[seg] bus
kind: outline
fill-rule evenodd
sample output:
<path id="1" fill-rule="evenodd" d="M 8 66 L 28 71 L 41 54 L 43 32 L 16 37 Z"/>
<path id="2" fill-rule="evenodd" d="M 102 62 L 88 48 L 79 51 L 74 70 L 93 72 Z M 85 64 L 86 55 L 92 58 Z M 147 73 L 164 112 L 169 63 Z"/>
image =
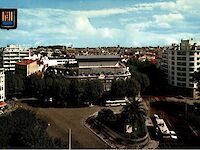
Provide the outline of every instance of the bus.
<path id="1" fill-rule="evenodd" d="M 121 100 L 107 100 L 105 104 L 105 106 L 126 106 L 129 101 L 127 99 L 123 99 Z"/>

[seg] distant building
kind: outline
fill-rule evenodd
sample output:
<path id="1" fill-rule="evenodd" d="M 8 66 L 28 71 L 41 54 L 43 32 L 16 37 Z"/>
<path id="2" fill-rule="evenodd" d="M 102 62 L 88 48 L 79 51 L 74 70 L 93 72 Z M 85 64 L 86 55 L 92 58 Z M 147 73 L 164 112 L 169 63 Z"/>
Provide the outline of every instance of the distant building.
<path id="1" fill-rule="evenodd" d="M 20 62 L 18 62 L 16 63 L 15 68 L 15 72 L 16 74 L 20 74 L 24 76 L 28 76 L 34 73 L 39 71 L 40 70 L 39 65 L 38 65 L 36 60 L 24 60 Z"/>
<path id="2" fill-rule="evenodd" d="M 29 59 L 30 53 L 30 51 L 28 49 L 22 48 L 18 46 L 14 45 L 9 45 L 3 49 L 2 55 L 2 59 L 3 67 L 5 70 L 6 71 L 14 71 L 15 69 L 15 63 L 26 59 Z"/>
<path id="3" fill-rule="evenodd" d="M 3 101 L 4 101 L 5 97 L 5 78 L 4 69 L 2 68 L 0 68 L 0 102 Z"/>
<path id="4" fill-rule="evenodd" d="M 179 45 L 175 44 L 173 44 L 164 51 L 162 58 L 161 66 L 165 73 L 168 80 L 168 83 L 173 86 L 178 87 L 181 89 L 179 90 L 181 94 L 187 96 L 196 97 L 197 93 L 196 88 L 197 90 L 197 86 L 193 79 L 194 72 L 199 70 L 200 64 L 200 47 L 195 44 L 197 43 L 191 44 L 189 40 L 181 40 L 181 42 Z"/>
<path id="5" fill-rule="evenodd" d="M 69 63 L 65 65 L 60 65 L 48 67 L 46 71 L 47 74 L 51 74 L 62 75 L 69 79 L 77 79 L 81 80 L 96 79 L 100 79 L 104 84 L 104 90 L 106 91 L 110 90 L 112 81 L 115 79 L 121 79 L 125 80 L 131 76 L 130 71 L 129 73 L 129 68 L 124 65 L 121 61 L 121 57 L 114 55 L 89 55 L 85 56 L 78 56 L 75 58 L 77 62 L 78 63 Z"/>
<path id="6" fill-rule="evenodd" d="M 41 61 L 42 61 L 44 65 L 50 66 L 63 65 L 69 63 L 67 62 L 73 63 L 77 63 L 77 61 L 75 59 L 71 58 L 53 58 L 43 57 Z"/>

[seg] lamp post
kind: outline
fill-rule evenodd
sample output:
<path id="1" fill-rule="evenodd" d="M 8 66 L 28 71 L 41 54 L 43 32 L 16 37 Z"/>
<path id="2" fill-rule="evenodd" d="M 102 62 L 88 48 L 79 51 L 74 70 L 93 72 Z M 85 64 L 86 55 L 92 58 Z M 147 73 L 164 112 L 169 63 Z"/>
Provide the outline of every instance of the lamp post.
<path id="1" fill-rule="evenodd" d="M 71 150 L 71 128 L 69 128 L 69 150 Z"/>
<path id="2" fill-rule="evenodd" d="M 185 118 L 187 121 L 187 109 L 188 111 L 187 104 L 187 99 L 185 99 Z"/>

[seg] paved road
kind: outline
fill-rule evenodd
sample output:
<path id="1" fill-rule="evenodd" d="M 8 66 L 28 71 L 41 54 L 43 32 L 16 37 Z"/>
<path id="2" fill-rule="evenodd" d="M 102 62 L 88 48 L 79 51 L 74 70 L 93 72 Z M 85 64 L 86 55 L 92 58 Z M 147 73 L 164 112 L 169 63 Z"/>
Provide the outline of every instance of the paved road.
<path id="1" fill-rule="evenodd" d="M 88 117 L 91 113 L 92 114 L 101 109 L 101 107 L 94 106 L 96 107 L 75 108 L 38 108 L 38 109 L 37 113 L 43 116 L 50 124 L 50 125 L 47 130 L 49 134 L 55 137 L 61 137 L 66 143 L 68 140 L 68 129 L 71 128 L 72 132 L 72 148 L 102 148 L 104 149 L 109 147 L 104 143 L 90 131 L 86 128 L 83 124 L 84 119 Z"/>
<path id="2" fill-rule="evenodd" d="M 157 96 L 146 96 L 143 98 L 147 101 L 152 101 L 150 102 L 159 101 L 169 101 L 180 102 L 184 102 L 191 105 L 194 103 L 200 103 L 200 100 L 196 100 L 191 98 L 185 97 L 182 99 L 177 98 L 175 97 L 171 97 Z"/>

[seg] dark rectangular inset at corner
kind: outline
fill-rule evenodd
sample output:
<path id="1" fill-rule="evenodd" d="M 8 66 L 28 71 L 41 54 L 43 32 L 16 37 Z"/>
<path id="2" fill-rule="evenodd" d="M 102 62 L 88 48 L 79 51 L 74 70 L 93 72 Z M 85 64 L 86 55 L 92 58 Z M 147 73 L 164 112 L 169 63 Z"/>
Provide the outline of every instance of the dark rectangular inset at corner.
<path id="1" fill-rule="evenodd" d="M 8 29 L 6 30 L 12 29 L 16 29 L 17 27 L 17 9 L 10 9 L 0 8 L 0 28 L 3 29 Z"/>

